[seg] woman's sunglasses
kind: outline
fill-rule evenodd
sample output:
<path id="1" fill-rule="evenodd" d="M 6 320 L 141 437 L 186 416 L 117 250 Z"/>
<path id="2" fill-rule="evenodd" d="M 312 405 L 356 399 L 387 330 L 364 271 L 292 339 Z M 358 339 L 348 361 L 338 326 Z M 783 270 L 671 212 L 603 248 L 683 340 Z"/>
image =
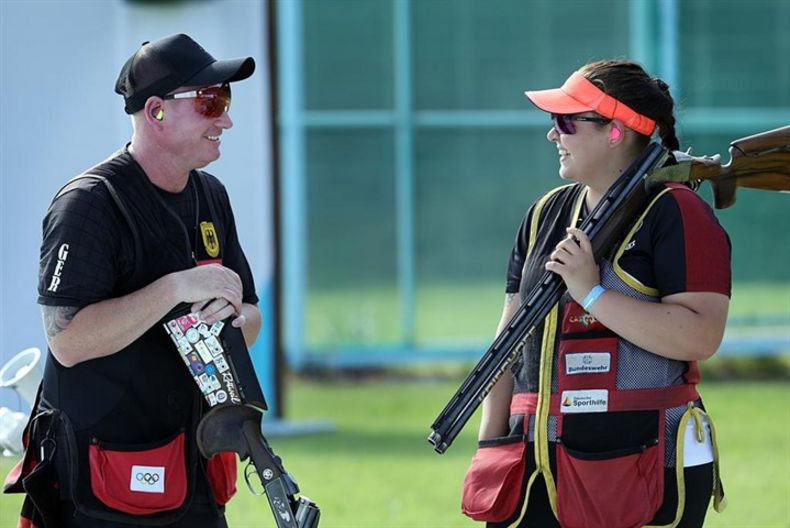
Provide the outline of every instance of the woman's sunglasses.
<path id="1" fill-rule="evenodd" d="M 164 96 L 163 99 L 170 99 L 193 98 L 194 102 L 195 110 L 202 115 L 209 118 L 217 118 L 229 110 L 231 101 L 231 89 L 228 83 L 221 84 L 223 85 L 207 87 L 192 91 L 172 94 Z"/>
<path id="2" fill-rule="evenodd" d="M 595 122 L 601 124 L 606 124 L 612 121 L 610 119 L 599 117 L 588 117 L 571 114 L 551 114 L 551 118 L 555 129 L 562 134 L 571 135 L 576 133 L 576 129 L 574 121 L 582 121 Z"/>

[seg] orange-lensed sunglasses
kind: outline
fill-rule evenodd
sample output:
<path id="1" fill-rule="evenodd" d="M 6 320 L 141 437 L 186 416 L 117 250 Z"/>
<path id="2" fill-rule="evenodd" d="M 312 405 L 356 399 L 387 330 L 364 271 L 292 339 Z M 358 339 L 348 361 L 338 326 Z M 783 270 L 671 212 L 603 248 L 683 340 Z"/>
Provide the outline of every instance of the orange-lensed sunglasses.
<path id="1" fill-rule="evenodd" d="M 231 101 L 231 90 L 229 82 L 221 85 L 202 88 L 196 90 L 166 95 L 162 99 L 175 99 L 190 98 L 194 99 L 195 110 L 202 115 L 209 118 L 217 118 L 229 110 Z"/>

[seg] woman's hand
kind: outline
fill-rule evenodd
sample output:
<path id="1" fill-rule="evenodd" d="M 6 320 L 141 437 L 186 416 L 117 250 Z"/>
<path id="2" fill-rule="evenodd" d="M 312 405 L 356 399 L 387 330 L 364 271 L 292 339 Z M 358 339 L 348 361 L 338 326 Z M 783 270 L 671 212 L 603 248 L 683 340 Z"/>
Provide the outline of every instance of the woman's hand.
<path id="1" fill-rule="evenodd" d="M 599 268 L 595 261 L 592 247 L 589 238 L 582 230 L 575 228 L 567 228 L 568 236 L 558 244 L 555 249 L 550 255 L 550 259 L 545 265 L 546 270 L 556 273 L 562 277 L 570 294 L 576 302 L 580 303 L 595 285 L 600 282 L 600 275 Z"/>

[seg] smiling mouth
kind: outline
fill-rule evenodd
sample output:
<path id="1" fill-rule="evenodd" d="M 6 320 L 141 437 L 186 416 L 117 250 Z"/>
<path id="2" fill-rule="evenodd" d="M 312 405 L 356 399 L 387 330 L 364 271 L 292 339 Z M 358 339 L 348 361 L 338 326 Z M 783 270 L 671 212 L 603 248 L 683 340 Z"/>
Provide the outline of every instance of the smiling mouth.
<path id="1" fill-rule="evenodd" d="M 206 138 L 211 141 L 215 142 L 220 140 L 220 136 L 213 136 L 210 135 L 206 136 Z"/>

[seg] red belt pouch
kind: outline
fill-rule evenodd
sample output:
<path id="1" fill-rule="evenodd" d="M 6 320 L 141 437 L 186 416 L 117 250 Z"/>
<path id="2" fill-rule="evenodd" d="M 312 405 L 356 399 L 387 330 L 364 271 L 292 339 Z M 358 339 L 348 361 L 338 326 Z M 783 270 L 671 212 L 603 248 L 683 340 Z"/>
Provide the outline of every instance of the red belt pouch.
<path id="1" fill-rule="evenodd" d="M 162 441 L 144 446 L 111 445 L 94 440 L 89 448 L 91 487 L 94 495 L 107 506 L 122 512 L 135 515 L 146 515 L 174 509 L 182 505 L 187 492 L 185 461 L 185 434 L 181 432 L 175 436 Z"/>
<path id="2" fill-rule="evenodd" d="M 512 516 L 522 496 L 524 489 L 526 437 L 519 435 L 480 442 L 464 480 L 462 502 L 462 513 L 477 521 L 500 522 Z"/>
<path id="3" fill-rule="evenodd" d="M 236 454 L 233 452 L 221 452 L 211 457 L 208 461 L 206 466 L 208 479 L 211 487 L 214 499 L 221 506 L 226 504 L 233 496 L 237 490 L 236 486 L 237 470 Z"/>

